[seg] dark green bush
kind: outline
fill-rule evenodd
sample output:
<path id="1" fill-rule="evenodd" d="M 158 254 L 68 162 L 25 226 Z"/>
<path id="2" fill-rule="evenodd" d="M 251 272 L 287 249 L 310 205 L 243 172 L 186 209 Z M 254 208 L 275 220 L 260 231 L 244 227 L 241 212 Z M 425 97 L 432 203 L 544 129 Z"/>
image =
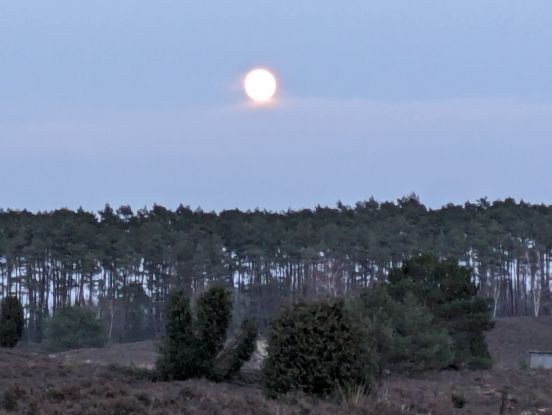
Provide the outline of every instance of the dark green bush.
<path id="1" fill-rule="evenodd" d="M 375 372 L 374 358 L 360 326 L 354 324 L 350 314 L 346 309 L 342 299 L 334 299 L 311 303 L 299 303 L 285 310 L 280 317 L 273 322 L 268 340 L 267 357 L 263 365 L 264 383 L 271 396 L 281 394 L 294 390 L 321 396 L 329 395 L 340 387 L 355 384 L 371 385 Z"/>
<path id="2" fill-rule="evenodd" d="M 355 310 L 367 331 L 367 338 L 374 342 L 377 352 L 380 371 L 387 370 L 398 372 L 411 372 L 440 369 L 448 367 L 452 361 L 452 341 L 446 329 L 442 326 L 436 323 L 433 315 L 428 309 L 418 303 L 412 293 L 408 293 L 402 302 L 396 301 L 390 297 L 384 286 L 377 286 L 364 290 L 355 302 Z"/>
<path id="3" fill-rule="evenodd" d="M 199 297 L 196 307 L 196 319 L 192 315 L 189 300 L 182 291 L 172 292 L 167 303 L 165 331 L 160 350 L 160 355 L 157 362 L 157 371 L 162 378 L 167 379 L 182 380 L 195 377 L 206 377 L 216 381 L 227 379 L 236 373 L 253 352 L 257 334 L 255 326 L 245 322 L 242 331 L 224 348 L 226 335 L 231 318 L 232 303 L 229 292 L 220 287 L 212 287 Z"/>
<path id="4" fill-rule="evenodd" d="M 107 336 L 105 330 L 96 317 L 93 311 L 81 306 L 76 305 L 59 309 L 52 318 L 47 321 L 46 328 L 45 344 L 49 350 L 58 351 L 88 347 L 104 347 L 107 341 Z"/>
<path id="5" fill-rule="evenodd" d="M 11 390 L 9 389 L 5 391 L 4 392 L 2 398 L 2 407 L 8 412 L 15 412 L 18 408 L 18 403 L 16 394 Z"/>
<path id="6" fill-rule="evenodd" d="M 455 409 L 462 409 L 465 405 L 466 404 L 466 400 L 462 394 L 452 393 L 451 398 L 452 403 Z"/>
<path id="7" fill-rule="evenodd" d="M 24 325 L 24 317 L 23 308 L 18 298 L 10 296 L 3 298 L 0 307 L 0 347 L 14 347 L 19 342 L 22 337 Z"/>
<path id="8" fill-rule="evenodd" d="M 488 350 L 487 344 L 483 333 L 493 327 L 493 323 L 490 319 L 490 305 L 488 300 L 475 297 L 470 299 L 461 299 L 454 300 L 440 306 L 439 311 L 439 315 L 445 323 L 454 342 L 454 364 L 460 367 L 465 366 L 472 369 L 489 369 L 492 365 L 492 359 Z"/>
<path id="9" fill-rule="evenodd" d="M 428 309 L 418 304 L 414 296 L 409 293 L 400 305 L 400 313 L 395 325 L 396 332 L 394 346 L 394 352 L 390 363 L 393 370 L 400 372 L 410 372 L 441 369 L 446 368 L 452 363 L 453 356 L 452 349 L 452 340 L 445 328 L 435 323 L 434 317 Z"/>
<path id="10" fill-rule="evenodd" d="M 459 266 L 456 260 L 451 259 L 442 261 L 431 255 L 421 255 L 406 262 L 401 268 L 393 270 L 389 276 L 389 292 L 393 298 L 399 301 L 403 301 L 408 293 L 412 293 L 419 303 L 427 307 L 434 315 L 436 323 L 446 328 L 453 341 L 453 364 L 458 367 L 479 368 L 488 368 L 493 364 L 485 341 L 484 332 L 492 328 L 493 324 L 491 317 L 491 300 L 477 297 L 477 287 L 472 281 L 469 268 Z"/>
<path id="11" fill-rule="evenodd" d="M 383 286 L 379 285 L 368 289 L 364 289 L 359 297 L 355 299 L 350 303 L 356 320 L 360 323 L 365 331 L 365 336 L 366 340 L 372 343 L 374 351 L 377 357 L 377 365 L 379 374 L 389 367 L 392 354 L 394 350 L 395 321 L 400 314 L 399 304 L 391 298 Z"/>
<path id="12" fill-rule="evenodd" d="M 7 412 L 14 412 L 18 411 L 19 407 L 19 402 L 25 402 L 27 399 L 27 390 L 18 384 L 16 383 L 14 384 L 10 384 L 7 389 L 0 393 L 0 406 Z"/>
<path id="13" fill-rule="evenodd" d="M 245 362 L 250 359 L 251 355 L 255 350 L 258 333 L 256 325 L 251 322 L 246 320 L 242 324 L 241 328 L 234 338 L 217 356 L 213 365 L 213 378 L 219 380 L 228 380 L 237 374 Z"/>
<path id="14" fill-rule="evenodd" d="M 189 300 L 183 291 L 173 291 L 168 299 L 165 315 L 165 332 L 160 347 L 160 355 L 157 361 L 157 370 L 162 377 L 168 380 L 181 380 L 200 375 L 194 354 L 195 346 L 195 340 L 193 335 L 192 322 L 192 317 Z"/>
<path id="15" fill-rule="evenodd" d="M 201 295 L 198 299 L 196 306 L 195 335 L 196 335 L 195 349 L 195 356 L 196 362 L 200 367 L 201 373 L 211 373 L 215 356 L 222 350 L 231 318 L 232 304 L 230 292 L 220 287 L 213 287 Z"/>

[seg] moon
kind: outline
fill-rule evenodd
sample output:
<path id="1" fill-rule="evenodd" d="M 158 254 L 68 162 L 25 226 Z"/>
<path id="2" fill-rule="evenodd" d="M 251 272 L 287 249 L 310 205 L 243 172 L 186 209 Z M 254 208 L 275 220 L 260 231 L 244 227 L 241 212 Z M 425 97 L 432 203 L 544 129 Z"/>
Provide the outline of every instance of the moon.
<path id="1" fill-rule="evenodd" d="M 244 82 L 244 88 L 247 95 L 250 99 L 256 103 L 262 104 L 270 102 L 277 90 L 277 82 L 275 77 L 268 69 L 258 68 L 250 71 L 246 76 Z"/>

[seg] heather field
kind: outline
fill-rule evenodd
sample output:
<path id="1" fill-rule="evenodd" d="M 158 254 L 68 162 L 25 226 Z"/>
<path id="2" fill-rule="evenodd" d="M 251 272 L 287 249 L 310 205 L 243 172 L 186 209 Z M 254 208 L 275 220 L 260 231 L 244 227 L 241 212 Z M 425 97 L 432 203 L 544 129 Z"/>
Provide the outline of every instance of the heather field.
<path id="1" fill-rule="evenodd" d="M 411 378 L 387 376 L 369 396 L 361 394 L 327 400 L 319 400 L 293 394 L 276 400 L 266 398 L 260 386 L 256 383 L 255 368 L 258 362 L 251 362 L 239 382 L 218 384 L 202 380 L 193 380 L 182 382 L 154 382 L 140 377 L 140 368 L 152 367 L 156 355 L 154 342 L 144 342 L 109 346 L 102 349 L 84 349 L 55 354 L 48 354 L 22 348 L 0 351 L 0 385 L 2 408 L 5 413 L 38 414 L 276 414 L 491 414 L 552 414 L 552 377 L 549 372 L 528 370 L 524 361 L 528 349 L 552 349 L 552 318 L 502 318 L 487 338 L 496 363 L 494 369 L 487 371 L 445 371 L 428 373 Z"/>

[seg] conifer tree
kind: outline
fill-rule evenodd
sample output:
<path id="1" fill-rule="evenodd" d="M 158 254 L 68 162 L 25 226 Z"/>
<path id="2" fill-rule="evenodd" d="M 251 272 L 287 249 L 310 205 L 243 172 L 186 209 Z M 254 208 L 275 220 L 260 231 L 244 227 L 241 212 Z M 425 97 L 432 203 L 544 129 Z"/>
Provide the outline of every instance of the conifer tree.
<path id="1" fill-rule="evenodd" d="M 213 380 L 220 380 L 227 379 L 239 371 L 242 365 L 251 355 L 254 350 L 257 333 L 256 328 L 249 323 L 243 323 L 243 329 L 225 348 L 224 345 L 231 316 L 232 305 L 229 292 L 220 287 L 212 287 L 202 294 L 197 301 L 195 319 L 191 311 L 190 301 L 182 290 L 173 291 L 170 295 L 166 311 L 165 322 L 165 330 L 160 349 L 160 355 L 157 362 L 157 370 L 163 379 L 180 380 L 197 377 L 206 377 Z"/>
<path id="2" fill-rule="evenodd" d="M 160 355 L 157 362 L 157 370 L 162 377 L 168 380 L 180 380 L 199 375 L 194 352 L 195 342 L 192 327 L 192 317 L 189 300 L 182 290 L 175 291 L 170 294 L 167 304 L 165 315 L 165 330 L 160 348 Z"/>
<path id="3" fill-rule="evenodd" d="M 445 327 L 437 322 L 430 310 L 420 304 L 412 293 L 407 293 L 403 301 L 396 301 L 389 295 L 385 286 L 378 285 L 374 287 L 365 289 L 353 303 L 359 319 L 363 321 L 369 339 L 374 342 L 377 351 L 380 373 L 386 370 L 397 372 L 412 372 L 447 368 L 452 363 L 452 341 Z"/>
<path id="4" fill-rule="evenodd" d="M 418 302 L 428 308 L 433 314 L 437 323 L 445 327 L 453 341 L 454 364 L 459 367 L 480 368 L 488 368 L 493 364 L 485 341 L 484 332 L 492 328 L 491 301 L 477 296 L 477 288 L 472 281 L 469 269 L 458 265 L 458 261 L 450 259 L 441 261 L 433 255 L 424 254 L 407 261 L 402 267 L 392 271 L 389 276 L 389 292 L 395 299 L 402 301 L 409 295 L 414 295 Z"/>

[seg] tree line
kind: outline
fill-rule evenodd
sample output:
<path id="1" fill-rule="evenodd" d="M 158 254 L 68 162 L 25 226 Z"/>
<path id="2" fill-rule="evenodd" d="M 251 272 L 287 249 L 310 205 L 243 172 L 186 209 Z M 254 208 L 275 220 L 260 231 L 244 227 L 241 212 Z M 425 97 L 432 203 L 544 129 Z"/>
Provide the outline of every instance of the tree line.
<path id="1" fill-rule="evenodd" d="M 486 199 L 459 205 L 450 204 L 438 209 L 427 209 L 414 194 L 394 202 L 362 201 L 353 206 L 320 207 L 282 212 L 228 210 L 217 213 L 181 206 L 173 211 L 157 205 L 134 212 L 126 205 L 117 209 L 107 206 L 96 214 L 79 209 L 32 213 L 24 210 L 0 210 L 0 280 L 2 297 L 15 295 L 24 305 L 28 339 L 41 340 L 45 319 L 70 304 L 93 305 L 108 327 L 109 337 L 114 340 L 130 340 L 137 336 L 155 335 L 161 330 L 165 303 L 170 291 L 176 287 L 192 297 L 214 283 L 232 288 L 236 319 L 254 318 L 262 330 L 285 302 L 307 297 L 354 294 L 364 287 L 386 281 L 390 271 L 418 253 L 430 252 L 440 258 L 453 258 L 470 268 L 480 296 L 493 299 L 493 315 L 498 316 L 551 314 L 550 267 L 552 244 L 552 206 L 530 204 L 509 199 L 490 202 Z"/>

